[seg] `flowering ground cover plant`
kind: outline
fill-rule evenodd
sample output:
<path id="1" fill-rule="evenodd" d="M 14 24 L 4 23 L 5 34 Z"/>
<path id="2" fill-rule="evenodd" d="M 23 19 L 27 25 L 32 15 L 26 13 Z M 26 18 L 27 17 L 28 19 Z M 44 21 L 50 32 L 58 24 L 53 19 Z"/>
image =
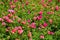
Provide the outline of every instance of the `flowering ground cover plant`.
<path id="1" fill-rule="evenodd" d="M 60 40 L 60 0 L 0 0 L 0 40 Z"/>

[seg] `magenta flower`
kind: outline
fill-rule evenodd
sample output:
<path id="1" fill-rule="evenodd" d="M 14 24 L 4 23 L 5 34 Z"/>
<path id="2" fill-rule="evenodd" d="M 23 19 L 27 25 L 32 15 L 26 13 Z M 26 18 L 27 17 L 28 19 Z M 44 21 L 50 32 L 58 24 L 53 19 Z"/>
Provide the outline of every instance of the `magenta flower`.
<path id="1" fill-rule="evenodd" d="M 44 0 L 41 0 L 42 3 L 44 3 Z"/>
<path id="2" fill-rule="evenodd" d="M 41 27 L 39 28 L 45 28 L 43 25 L 43 24 L 38 25 Z"/>
<path id="3" fill-rule="evenodd" d="M 48 2 L 52 2 L 52 0 L 48 0 Z"/>
<path id="4" fill-rule="evenodd" d="M 10 19 L 6 20 L 8 23 L 12 23 L 13 21 Z"/>
<path id="5" fill-rule="evenodd" d="M 10 27 L 7 27 L 6 30 L 7 33 L 10 29 Z M 11 32 L 12 34 L 12 31 Z"/>
<path id="6" fill-rule="evenodd" d="M 10 10 L 9 8 L 8 12 L 14 13 L 15 11 L 14 10 Z"/>
<path id="7" fill-rule="evenodd" d="M 3 19 L 8 20 L 10 18 L 7 16 L 3 16 Z"/>
<path id="8" fill-rule="evenodd" d="M 54 35 L 54 32 L 51 32 L 51 35 Z"/>
<path id="9" fill-rule="evenodd" d="M 26 21 L 22 21 L 22 24 L 26 24 Z"/>
<path id="10" fill-rule="evenodd" d="M 43 25 L 45 27 L 47 27 L 48 25 L 45 21 Z"/>
<path id="11" fill-rule="evenodd" d="M 4 22 L 2 22 L 2 26 L 6 26 L 6 23 Z"/>
<path id="12" fill-rule="evenodd" d="M 6 29 L 6 33 L 7 32 L 10 30 Z"/>
<path id="13" fill-rule="evenodd" d="M 48 30 L 48 34 L 51 34 L 50 30 L 49 32 Z"/>
<path id="14" fill-rule="evenodd" d="M 32 38 L 29 38 L 29 40 L 32 40 Z"/>
<path id="15" fill-rule="evenodd" d="M 18 29 L 18 27 L 13 28 L 17 31 Z"/>
<path id="16" fill-rule="evenodd" d="M 39 14 L 42 15 L 43 13 L 44 12 L 40 11 Z"/>
<path id="17" fill-rule="evenodd" d="M 37 20 L 41 20 L 42 19 L 42 15 L 38 15 L 40 16 L 37 16 Z"/>
<path id="18" fill-rule="evenodd" d="M 9 17 L 10 17 L 13 15 L 11 14 L 6 15 Z"/>
<path id="19" fill-rule="evenodd" d="M 29 39 L 32 35 L 32 34 L 29 30 L 28 35 Z"/>
<path id="20" fill-rule="evenodd" d="M 0 18 L 0 21 L 2 21 L 2 18 Z"/>
<path id="21" fill-rule="evenodd" d="M 22 27 L 20 26 L 17 27 L 19 28 L 17 29 L 22 30 Z"/>
<path id="22" fill-rule="evenodd" d="M 17 2 L 19 0 L 14 0 L 14 2 Z"/>
<path id="23" fill-rule="evenodd" d="M 51 14 L 51 12 L 47 12 L 47 14 Z"/>
<path id="24" fill-rule="evenodd" d="M 14 21 L 10 19 L 9 18 L 8 16 L 4 16 L 3 19 L 5 19 L 8 23 L 12 23 Z"/>
<path id="25" fill-rule="evenodd" d="M 22 34 L 23 32 L 23 30 L 18 30 L 18 34 Z"/>
<path id="26" fill-rule="evenodd" d="M 50 35 L 53 35 L 55 33 L 51 31 L 48 31 L 49 36 Z"/>
<path id="27" fill-rule="evenodd" d="M 9 3 L 11 6 L 13 4 L 11 0 Z"/>
<path id="28" fill-rule="evenodd" d="M 47 4 L 43 4 L 42 2 L 42 5 L 43 7 L 47 7 Z"/>
<path id="29" fill-rule="evenodd" d="M 16 31 L 16 29 L 12 29 L 11 33 L 14 34 Z"/>
<path id="30" fill-rule="evenodd" d="M 34 23 L 31 23 L 30 27 L 32 28 L 36 28 L 36 23 L 32 22 Z"/>
<path id="31" fill-rule="evenodd" d="M 37 17 L 33 17 L 33 20 L 37 20 Z"/>
<path id="32" fill-rule="evenodd" d="M 57 12 L 59 10 L 59 6 L 57 6 L 55 8 Z"/>
<path id="33" fill-rule="evenodd" d="M 30 10 L 28 10 L 28 14 L 30 14 Z"/>
<path id="34" fill-rule="evenodd" d="M 16 20 L 18 21 L 19 24 L 21 20 L 21 19 Z"/>
<path id="35" fill-rule="evenodd" d="M 44 39 L 44 35 L 40 35 L 40 38 L 43 39 Z"/>
<path id="36" fill-rule="evenodd" d="M 27 21 L 29 24 L 31 22 L 29 18 Z"/>
<path id="37" fill-rule="evenodd" d="M 49 23 L 52 24 L 53 22 L 53 20 L 51 19 L 49 19 Z"/>
<path id="38" fill-rule="evenodd" d="M 26 1 L 26 5 L 30 4 L 28 3 L 30 2 Z"/>
<path id="39" fill-rule="evenodd" d="M 14 5 L 9 6 L 12 8 L 13 8 L 17 7 Z"/>

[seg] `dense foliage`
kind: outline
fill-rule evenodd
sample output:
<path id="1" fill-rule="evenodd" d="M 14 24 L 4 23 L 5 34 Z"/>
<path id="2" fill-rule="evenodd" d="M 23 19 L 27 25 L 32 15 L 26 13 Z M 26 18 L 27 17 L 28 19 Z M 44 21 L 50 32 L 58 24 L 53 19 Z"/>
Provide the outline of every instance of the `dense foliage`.
<path id="1" fill-rule="evenodd" d="M 60 0 L 0 0 L 0 40 L 60 40 Z"/>

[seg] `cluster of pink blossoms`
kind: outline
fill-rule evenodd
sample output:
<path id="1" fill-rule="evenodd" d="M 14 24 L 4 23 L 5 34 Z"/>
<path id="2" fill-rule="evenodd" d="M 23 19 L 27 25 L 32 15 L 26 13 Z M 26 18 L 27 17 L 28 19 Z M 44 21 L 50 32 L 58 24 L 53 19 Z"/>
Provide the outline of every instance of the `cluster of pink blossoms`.
<path id="1" fill-rule="evenodd" d="M 19 27 L 14 27 L 16 28 L 12 29 L 11 33 L 14 34 L 17 30 L 18 32 L 18 34 L 22 34 L 23 32 L 23 30 L 21 26 L 17 26 Z"/>
<path id="2" fill-rule="evenodd" d="M 2 22 L 2 26 L 6 26 L 8 22 L 10 25 L 10 23 L 14 23 L 14 20 L 17 19 L 17 22 L 22 24 L 23 25 L 27 25 L 28 24 L 29 28 L 34 29 L 36 29 L 37 28 L 36 23 L 35 21 L 39 21 L 43 19 L 43 18 L 44 11 L 40 10 L 38 13 L 38 15 L 33 17 L 32 20 L 34 21 L 33 23 L 30 19 L 26 20 L 23 20 L 19 18 L 19 17 L 14 15 L 17 11 L 13 9 L 17 6 L 16 5 L 15 6 L 11 0 L 9 3 L 11 9 L 9 9 L 7 10 L 9 14 L 5 16 L 4 15 L 1 19 L 0 17 L 0 22 Z M 45 20 L 44 22 L 39 24 L 38 27 L 39 25 L 38 29 L 40 30 L 40 28 L 46 28 L 48 25 L 48 23 L 49 22 L 51 24 L 53 23 L 53 19 L 49 18 L 48 17 L 47 15 L 46 18 L 49 19 L 48 21 L 47 23 Z M 16 33 L 17 31 L 18 33 L 19 34 L 21 35 L 24 31 L 23 26 L 16 26 L 18 27 L 14 27 L 11 31 L 12 34 Z M 47 7 L 48 4 L 46 4 L 52 2 L 52 0 L 47 0 L 49 1 L 45 4 L 44 5 L 44 0 L 41 0 L 41 3 L 43 7 Z M 30 40 L 32 40 L 32 32 L 28 31 L 27 37 L 28 35 L 29 39 Z M 51 11 L 49 11 L 45 13 L 48 15 L 51 15 L 55 13 Z M 47 31 L 47 34 L 52 35 L 55 33 L 52 31 Z M 57 11 L 59 11 L 59 6 L 57 4 L 55 7 L 56 12 Z M 44 39 L 46 37 L 43 35 L 38 36 L 42 39 Z M 29 4 L 29 2 L 27 0 L 25 4 L 26 4 L 27 7 Z M 28 11 L 28 15 L 30 15 L 31 11 L 29 9 Z M 7 28 L 6 31 L 8 32 L 10 29 L 11 28 Z M 14 3 L 18 2 L 18 0 L 14 0 Z M 22 8 L 24 8 L 24 6 L 26 5 L 22 4 Z M 60 0 L 57 1 L 60 2 Z M 51 9 L 54 10 L 54 8 Z M 13 18 L 13 19 L 11 18 L 12 16 Z M 33 6 L 34 6 L 34 5 L 33 4 Z M 34 8 L 34 10 L 35 10 L 35 9 Z M 14 16 L 15 17 L 13 17 L 13 16 Z M 27 22 L 28 22 L 29 23 L 27 23 Z"/>

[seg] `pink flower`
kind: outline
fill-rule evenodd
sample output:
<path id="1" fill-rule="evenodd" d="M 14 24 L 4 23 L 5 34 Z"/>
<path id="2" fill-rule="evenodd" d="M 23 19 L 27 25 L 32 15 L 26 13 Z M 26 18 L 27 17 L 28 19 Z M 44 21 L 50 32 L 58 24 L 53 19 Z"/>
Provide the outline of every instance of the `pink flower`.
<path id="1" fill-rule="evenodd" d="M 24 21 L 22 21 L 22 24 L 26 24 L 26 22 Z"/>
<path id="2" fill-rule="evenodd" d="M 9 17 L 10 17 L 13 15 L 11 14 L 6 15 Z"/>
<path id="3" fill-rule="evenodd" d="M 30 19 L 28 19 L 27 22 L 30 23 Z"/>
<path id="4" fill-rule="evenodd" d="M 10 18 L 7 16 L 3 16 L 3 19 L 8 20 Z"/>
<path id="5" fill-rule="evenodd" d="M 11 6 L 13 4 L 11 0 L 9 3 Z"/>
<path id="6" fill-rule="evenodd" d="M 8 23 L 12 23 L 13 21 L 11 19 L 10 20 L 8 16 L 4 16 L 3 19 L 5 19 Z"/>
<path id="7" fill-rule="evenodd" d="M 45 28 L 42 24 L 38 25 L 41 27 L 39 28 Z"/>
<path id="8" fill-rule="evenodd" d="M 6 20 L 8 23 L 12 23 L 14 22 L 10 19 Z"/>
<path id="9" fill-rule="evenodd" d="M 29 30 L 28 35 L 28 37 L 31 38 L 32 34 Z"/>
<path id="10" fill-rule="evenodd" d="M 32 38 L 29 38 L 29 40 L 32 40 Z"/>
<path id="11" fill-rule="evenodd" d="M 2 18 L 0 18 L 0 21 L 2 21 Z"/>
<path id="12" fill-rule="evenodd" d="M 42 5 L 43 7 L 47 7 L 47 4 L 43 4 L 42 2 Z"/>
<path id="13" fill-rule="evenodd" d="M 53 35 L 55 33 L 51 31 L 48 31 L 49 36 L 50 35 Z"/>
<path id="14" fill-rule="evenodd" d="M 22 30 L 22 27 L 20 26 L 17 27 L 19 28 L 17 29 Z"/>
<path id="15" fill-rule="evenodd" d="M 14 10 L 10 10 L 9 8 L 8 12 L 14 13 L 15 11 Z"/>
<path id="16" fill-rule="evenodd" d="M 51 34 L 50 30 L 49 32 L 48 30 L 48 34 Z"/>
<path id="17" fill-rule="evenodd" d="M 44 3 L 44 0 L 41 0 L 42 3 Z"/>
<path id="18" fill-rule="evenodd" d="M 18 19 L 18 23 L 20 23 L 21 19 Z"/>
<path id="19" fill-rule="evenodd" d="M 43 25 L 45 27 L 47 27 L 48 25 L 45 21 Z"/>
<path id="20" fill-rule="evenodd" d="M 18 30 L 18 34 L 22 34 L 23 32 L 23 30 Z"/>
<path id="21" fill-rule="evenodd" d="M 19 16 L 14 16 L 14 19 L 17 19 L 18 17 Z"/>
<path id="22" fill-rule="evenodd" d="M 57 12 L 59 10 L 59 6 L 57 6 L 55 8 Z"/>
<path id="23" fill-rule="evenodd" d="M 10 30 L 6 29 L 6 33 L 7 32 Z"/>
<path id="24" fill-rule="evenodd" d="M 13 8 L 17 7 L 14 5 L 9 6 L 12 8 Z"/>
<path id="25" fill-rule="evenodd" d="M 28 3 L 30 2 L 26 1 L 26 5 L 30 4 Z"/>
<path id="26" fill-rule="evenodd" d="M 9 30 L 10 30 L 10 27 L 6 28 Z"/>
<path id="27" fill-rule="evenodd" d="M 0 20 L 0 21 L 4 21 L 1 17 Z"/>
<path id="28" fill-rule="evenodd" d="M 49 23 L 52 24 L 53 22 L 53 20 L 51 19 L 49 19 Z"/>
<path id="29" fill-rule="evenodd" d="M 44 12 L 40 11 L 39 14 L 42 15 L 43 13 Z"/>
<path id="30" fill-rule="evenodd" d="M 28 10 L 28 14 L 30 14 L 30 10 Z"/>
<path id="31" fill-rule="evenodd" d="M 51 12 L 47 12 L 47 14 L 51 14 Z"/>
<path id="32" fill-rule="evenodd" d="M 18 26 L 18 33 L 21 34 L 23 33 L 23 30 L 21 26 Z"/>
<path id="33" fill-rule="evenodd" d="M 40 35 L 40 38 L 43 39 L 44 39 L 44 35 Z"/>
<path id="34" fill-rule="evenodd" d="M 42 19 L 42 15 L 38 15 L 40 16 L 37 16 L 37 20 L 41 20 Z"/>
<path id="35" fill-rule="evenodd" d="M 19 0 L 14 0 L 14 2 L 17 2 Z"/>
<path id="36" fill-rule="evenodd" d="M 22 8 L 24 8 L 24 4 L 22 4 Z"/>
<path id="37" fill-rule="evenodd" d="M 16 29 L 12 29 L 11 33 L 14 34 L 16 31 Z"/>
<path id="38" fill-rule="evenodd" d="M 33 17 L 33 20 L 37 20 L 37 17 Z"/>
<path id="39" fill-rule="evenodd" d="M 16 30 L 18 30 L 18 27 L 13 28 Z"/>
<path id="40" fill-rule="evenodd" d="M 51 35 L 54 35 L 54 32 L 51 32 Z"/>
<path id="41" fill-rule="evenodd" d="M 4 22 L 2 22 L 2 26 L 6 26 L 6 23 Z"/>
<path id="42" fill-rule="evenodd" d="M 52 2 L 52 0 L 48 0 L 48 2 Z"/>
<path id="43" fill-rule="evenodd" d="M 7 32 L 11 29 L 10 28 L 11 27 L 6 28 L 6 32 Z"/>
<path id="44" fill-rule="evenodd" d="M 31 23 L 30 27 L 32 28 L 36 28 L 36 23 L 32 22 L 34 23 Z"/>

